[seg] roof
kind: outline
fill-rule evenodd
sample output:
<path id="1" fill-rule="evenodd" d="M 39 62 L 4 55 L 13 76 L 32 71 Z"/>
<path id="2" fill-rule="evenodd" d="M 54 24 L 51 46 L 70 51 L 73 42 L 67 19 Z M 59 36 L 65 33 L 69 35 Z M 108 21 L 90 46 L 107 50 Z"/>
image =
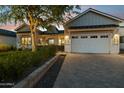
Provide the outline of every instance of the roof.
<path id="1" fill-rule="evenodd" d="M 0 35 L 11 36 L 12 37 L 16 37 L 16 32 L 8 31 L 10 30 L 0 29 Z"/>
<path id="2" fill-rule="evenodd" d="M 90 8 L 88 9 L 75 17 L 65 23 L 65 25 L 66 25 L 80 17 L 89 12 L 95 12 L 96 13 L 104 16 L 112 19 L 120 22 L 124 21 L 124 19 L 122 19 L 118 17 L 111 15 L 107 13 L 102 12 L 92 8 Z"/>
<path id="3" fill-rule="evenodd" d="M 16 32 L 18 30 L 25 26 L 29 26 L 30 25 L 23 23 L 25 24 L 20 25 L 16 28 L 15 29 Z"/>
<path id="4" fill-rule="evenodd" d="M 72 26 L 68 28 L 71 29 L 80 29 L 93 28 L 101 28 L 105 27 L 103 28 L 108 27 L 119 27 L 119 25 L 111 24 L 107 24 L 109 25 L 97 25 L 85 26 Z"/>
<path id="5" fill-rule="evenodd" d="M 54 26 L 51 25 L 49 29 L 50 30 L 44 31 L 40 31 L 42 30 L 37 29 L 37 33 L 40 35 L 44 35 L 57 34 L 64 34 L 64 30 L 59 30 Z M 16 30 L 18 34 L 19 33 L 30 33 L 32 31 L 18 31 L 17 30 L 18 30 L 25 26 L 30 26 L 26 24 L 23 24 L 21 25 L 14 30 Z"/>
<path id="6" fill-rule="evenodd" d="M 47 31 L 41 32 L 40 35 L 44 35 L 57 34 L 64 34 L 64 30 L 58 30 L 57 32 Z"/>

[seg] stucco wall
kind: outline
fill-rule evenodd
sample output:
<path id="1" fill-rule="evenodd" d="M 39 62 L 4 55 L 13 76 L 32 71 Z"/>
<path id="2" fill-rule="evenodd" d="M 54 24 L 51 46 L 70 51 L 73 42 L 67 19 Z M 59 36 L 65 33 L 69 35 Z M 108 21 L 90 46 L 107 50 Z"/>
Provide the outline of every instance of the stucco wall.
<path id="1" fill-rule="evenodd" d="M 16 46 L 16 37 L 12 37 L 0 35 L 0 44 L 7 44 L 12 46 Z"/>

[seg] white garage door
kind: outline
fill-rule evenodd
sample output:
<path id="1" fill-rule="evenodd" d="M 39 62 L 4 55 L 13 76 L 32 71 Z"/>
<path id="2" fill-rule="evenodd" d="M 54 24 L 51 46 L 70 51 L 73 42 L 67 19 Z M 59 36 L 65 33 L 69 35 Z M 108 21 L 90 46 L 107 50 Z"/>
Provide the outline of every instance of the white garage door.
<path id="1" fill-rule="evenodd" d="M 110 49 L 110 37 L 109 33 L 93 33 L 89 32 L 89 33 L 72 34 L 71 35 L 71 45 L 72 43 L 71 50 L 72 52 L 85 53 L 109 53 Z"/>

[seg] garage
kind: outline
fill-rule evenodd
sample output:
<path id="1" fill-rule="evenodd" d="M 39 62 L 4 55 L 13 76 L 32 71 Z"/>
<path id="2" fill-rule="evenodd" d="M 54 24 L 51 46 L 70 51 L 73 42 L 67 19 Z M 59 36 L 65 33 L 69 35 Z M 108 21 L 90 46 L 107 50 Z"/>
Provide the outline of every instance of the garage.
<path id="1" fill-rule="evenodd" d="M 75 34 L 76 33 L 71 34 L 71 46 L 72 44 L 71 48 L 71 52 L 78 53 L 76 52 L 81 53 L 110 53 L 110 33 L 108 32 L 101 32 L 103 33 L 97 32 L 98 33 L 94 32 L 96 33 L 89 32 L 85 33 L 81 32 L 83 33 Z"/>
<path id="2" fill-rule="evenodd" d="M 120 42 L 119 38 L 120 34 L 119 35 L 120 27 L 120 23 L 124 22 L 123 21 L 123 20 L 119 18 L 103 12 L 91 8 L 87 10 L 76 16 L 70 20 L 66 22 L 65 26 L 64 24 L 65 32 L 64 30 L 65 38 L 65 44 L 64 48 L 65 52 L 80 53 L 103 53 L 118 54 L 120 50 Z"/>

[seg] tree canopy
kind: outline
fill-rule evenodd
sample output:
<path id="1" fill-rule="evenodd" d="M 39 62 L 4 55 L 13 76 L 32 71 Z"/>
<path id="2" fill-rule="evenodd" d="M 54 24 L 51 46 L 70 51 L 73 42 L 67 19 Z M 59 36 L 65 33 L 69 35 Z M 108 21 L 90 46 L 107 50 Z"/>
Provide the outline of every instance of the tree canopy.
<path id="1" fill-rule="evenodd" d="M 77 6 L 61 5 L 9 5 L 11 6 L 7 5 L 9 6 L 0 6 L 0 23 L 15 22 L 15 23 L 22 22 L 28 23 L 30 26 L 30 28 L 32 36 L 32 51 L 35 51 L 36 49 L 35 39 L 36 35 L 35 32 L 36 34 L 36 29 L 39 25 L 40 26 L 44 28 L 49 28 L 49 26 L 55 24 L 59 24 L 57 25 L 64 23 L 66 18 L 65 19 L 66 15 L 67 14 L 71 15 L 66 17 L 69 18 L 70 18 L 72 13 L 74 13 L 76 12 L 72 9 L 76 8 L 78 9 L 81 7 Z"/>

